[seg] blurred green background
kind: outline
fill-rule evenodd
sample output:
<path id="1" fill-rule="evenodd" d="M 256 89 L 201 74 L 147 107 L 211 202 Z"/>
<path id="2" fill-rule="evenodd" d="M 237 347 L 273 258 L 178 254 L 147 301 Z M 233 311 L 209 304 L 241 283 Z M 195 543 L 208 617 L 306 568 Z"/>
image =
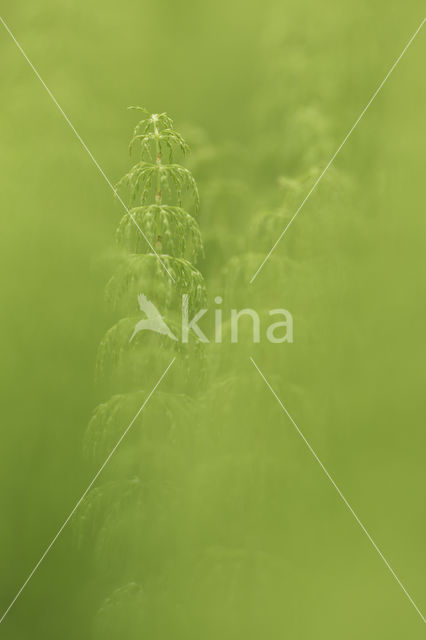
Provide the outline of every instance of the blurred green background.
<path id="1" fill-rule="evenodd" d="M 426 222 L 423 211 L 424 125 L 426 33 L 422 31 L 339 155 L 328 180 L 324 179 L 276 250 L 276 260 L 291 258 L 295 274 L 287 289 L 276 279 L 273 264 L 267 264 L 251 286 L 244 277 L 235 287 L 239 306 L 287 307 L 295 317 L 294 345 L 259 345 L 246 352 L 223 346 L 234 370 L 247 378 L 245 396 L 222 389 L 214 402 L 226 404 L 229 417 L 244 432 L 245 402 L 251 385 L 261 399 L 250 416 L 276 453 L 288 480 L 262 496 L 264 511 L 278 499 L 282 513 L 282 530 L 275 531 L 285 570 L 270 584 L 284 619 L 270 625 L 268 636 L 296 638 L 421 638 L 422 621 L 337 495 L 247 358 L 252 354 L 420 608 L 425 605 L 424 567 L 425 510 L 420 488 L 424 485 L 425 267 Z M 423 18 L 422 2 L 267 0 L 259 4 L 233 0 L 111 2 L 51 1 L 25 3 L 3 0 L 0 13 L 113 183 L 128 168 L 127 144 L 135 118 L 125 107 L 142 103 L 153 111 L 168 111 L 193 146 L 193 169 L 201 194 L 200 224 L 207 250 L 202 269 L 210 298 L 225 292 L 233 264 L 254 240 L 264 256 L 280 232 L 264 240 L 252 229 L 261 228 L 263 211 L 281 209 L 288 180 L 323 168 Z M 4 610 L 96 471 L 82 456 L 82 438 L 96 399 L 93 378 L 97 346 L 108 325 L 103 299 L 115 229 L 123 211 L 4 28 L 0 26 L 0 42 L 3 97 L 0 104 L 1 168 L 1 210 L 0 249 L 3 308 L 0 336 L 2 359 L 2 431 L 0 453 L 0 604 Z M 0 628 L 2 638 L 92 638 L 93 619 L 103 595 L 93 576 L 90 548 L 78 548 L 68 526 Z M 295 210 L 310 186 L 309 178 L 288 202 L 289 212 Z M 234 184 L 235 202 L 220 198 Z M 338 180 L 344 181 L 343 196 L 334 197 Z M 235 608 L 236 618 L 249 613 Z"/>

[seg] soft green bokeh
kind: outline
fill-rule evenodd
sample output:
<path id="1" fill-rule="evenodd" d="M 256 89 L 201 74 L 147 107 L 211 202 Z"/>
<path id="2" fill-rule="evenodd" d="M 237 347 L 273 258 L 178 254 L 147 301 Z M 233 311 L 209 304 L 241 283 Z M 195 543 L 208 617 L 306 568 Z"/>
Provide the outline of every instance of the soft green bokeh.
<path id="1" fill-rule="evenodd" d="M 295 317 L 294 345 L 212 345 L 207 356 L 218 364 L 204 416 L 222 416 L 228 460 L 218 469 L 214 462 L 194 471 L 190 457 L 182 478 L 188 481 L 188 512 L 193 519 L 191 527 L 181 514 L 182 545 L 212 536 L 210 555 L 201 567 L 200 588 L 184 615 L 194 638 L 253 637 L 318 639 L 422 638 L 423 622 L 339 497 L 248 359 L 254 358 L 420 608 L 425 607 L 424 568 L 424 378 L 425 250 L 426 222 L 423 212 L 426 27 L 419 35 L 276 250 L 252 285 L 247 284 L 259 261 L 246 268 L 243 254 L 250 249 L 264 256 L 275 241 L 261 235 L 264 212 L 284 210 L 275 237 L 292 214 L 424 17 L 422 3 L 294 0 L 266 0 L 259 4 L 233 0 L 166 0 L 134 2 L 42 0 L 33 4 L 3 0 L 0 13 L 113 183 L 128 169 L 127 144 L 135 118 L 125 107 L 134 103 L 170 113 L 193 147 L 192 167 L 201 195 L 200 223 L 207 254 L 200 267 L 205 275 L 209 299 L 224 295 L 224 307 L 289 308 Z M 0 605 L 5 610 L 98 468 L 83 456 L 83 436 L 97 398 L 93 375 L 97 346 L 110 322 L 102 296 L 114 259 L 113 233 L 122 213 L 117 201 L 4 28 L 0 24 L 0 43 L 3 97 L 0 105 L 1 165 L 1 207 L 0 248 L 3 311 L 0 336 L 2 359 L 2 430 L 0 454 Z M 74 527 L 68 526 L 0 627 L 0 636 L 10 640 L 91 638 L 97 608 L 114 585 L 97 572 L 90 544 L 77 545 Z M 235 561 L 220 545 L 238 545 L 238 562 L 253 545 L 257 550 L 237 599 L 222 604 Z M 265 461 L 273 456 L 275 482 L 260 486 Z M 311 170 L 300 191 L 292 193 L 287 181 Z M 158 616 L 166 620 L 174 605 L 172 595 L 162 600 Z M 124 611 L 135 626 L 124 638 L 142 637 L 137 614 Z M 118 538 L 106 557 L 126 557 Z M 121 632 L 120 617 L 106 623 L 113 638 Z M 223 568 L 205 586 L 210 564 Z M 185 567 L 177 566 L 172 581 L 184 580 Z M 199 425 L 208 446 L 210 421 Z M 289 280 L 275 278 L 288 266 Z M 238 379 L 228 385 L 224 371 Z"/>

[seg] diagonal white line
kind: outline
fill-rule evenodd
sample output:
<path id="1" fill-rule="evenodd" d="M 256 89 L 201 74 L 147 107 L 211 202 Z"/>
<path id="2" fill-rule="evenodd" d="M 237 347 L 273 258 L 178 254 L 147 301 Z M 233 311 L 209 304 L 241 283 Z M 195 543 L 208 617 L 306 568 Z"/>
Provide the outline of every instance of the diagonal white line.
<path id="1" fill-rule="evenodd" d="M 95 475 L 86 489 L 83 493 L 42 555 L 15 596 L 5 611 L 0 619 L 0 624 L 2 623 L 13 606 L 35 573 L 77 510 L 114 454 L 117 449 L 139 416 L 160 384 L 163 379 L 174 362 L 176 358 L 174 357 L 169 364 L 133 418 Z"/>
<path id="2" fill-rule="evenodd" d="M 420 610 L 391 566 L 379 548 L 338 486 L 296 423 L 268 381 L 265 377 L 252 357 L 249 357 L 252 363 L 279 404 L 291 422 L 309 450 L 325 474 L 356 521 L 368 539 L 387 567 L 390 572 L 401 588 L 410 602 L 413 606 L 424 622 L 426 622 L 425 618 Z"/>
<path id="3" fill-rule="evenodd" d="M 28 57 L 10 29 L 2 17 L 0 15 L 0 21 L 33 71 L 62 115 L 82 146 L 89 156 L 98 170 L 105 180 L 145 240 L 153 253 L 174 283 L 175 279 L 167 268 L 165 264 L 154 248 L 137 222 L 135 218 L 122 199 L 104 171 L 74 126 L 41 76 Z"/>
<path id="4" fill-rule="evenodd" d="M 338 148 L 320 175 L 315 182 L 279 237 L 250 280 L 249 284 L 252 284 L 255 279 L 291 225 L 313 192 L 316 188 L 327 171 L 347 141 L 386 82 L 424 25 L 426 18 L 424 18 L 420 25 L 410 39 L 378 87 L 361 113 L 354 123 Z"/>

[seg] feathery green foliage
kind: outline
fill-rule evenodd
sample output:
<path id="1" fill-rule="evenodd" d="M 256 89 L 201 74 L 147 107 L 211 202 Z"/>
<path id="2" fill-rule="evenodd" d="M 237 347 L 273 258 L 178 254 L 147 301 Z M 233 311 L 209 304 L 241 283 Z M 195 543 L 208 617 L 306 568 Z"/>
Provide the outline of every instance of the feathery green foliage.
<path id="1" fill-rule="evenodd" d="M 166 337 L 148 332 L 128 343 L 136 320 L 138 294 L 142 293 L 153 302 L 179 336 L 179 316 L 182 294 L 188 295 L 188 311 L 195 312 L 205 304 L 206 295 L 203 277 L 194 264 L 203 252 L 202 240 L 197 221 L 183 206 L 183 192 L 187 188 L 193 196 L 193 213 L 197 211 L 199 198 L 196 184 L 191 172 L 175 162 L 175 154 L 187 154 L 189 149 L 181 135 L 173 129 L 173 121 L 166 113 L 150 114 L 142 107 L 136 107 L 144 116 L 136 125 L 130 147 L 131 153 L 136 154 L 137 162 L 118 184 L 117 188 L 129 187 L 130 198 L 139 197 L 139 204 L 122 217 L 117 230 L 117 240 L 126 255 L 106 286 L 106 299 L 112 310 L 122 317 L 107 333 L 99 348 L 97 371 L 99 381 L 103 377 L 116 380 L 127 374 L 133 391 L 138 374 L 144 379 L 147 371 L 153 372 L 164 359 L 154 350 L 167 354 L 183 348 Z M 140 362 L 140 348 L 145 345 L 146 363 Z M 121 391 L 126 383 L 118 382 Z M 164 153 L 168 155 L 168 162 L 164 162 Z M 156 363 L 150 362 L 150 352 Z"/>
<path id="2" fill-rule="evenodd" d="M 84 447 L 90 458 L 100 461 L 106 457 L 142 404 L 152 386 L 164 371 L 175 353 L 180 357 L 167 377 L 168 390 L 157 392 L 133 431 L 115 454 L 114 467 L 107 471 L 105 483 L 91 492 L 80 515 L 78 533 L 79 540 L 92 538 L 99 566 L 118 544 L 123 549 L 115 560 L 108 563 L 107 575 L 113 594 L 100 611 L 101 618 L 109 609 L 108 604 L 128 593 L 126 584 L 144 583 L 155 570 L 160 577 L 166 569 L 171 541 L 169 532 L 161 529 L 165 515 L 178 517 L 184 495 L 182 486 L 185 464 L 183 453 L 194 447 L 193 433 L 189 433 L 187 423 L 193 409 L 191 397 L 200 383 L 199 369 L 191 380 L 195 362 L 201 363 L 201 347 L 191 334 L 187 345 L 150 331 L 139 332 L 131 341 L 133 329 L 140 318 L 137 314 L 137 297 L 142 293 L 157 306 L 174 335 L 180 335 L 180 308 L 182 295 L 187 294 L 189 312 L 194 313 L 205 304 L 206 295 L 203 277 L 194 264 L 204 251 L 197 221 L 186 207 L 192 203 L 193 213 L 197 212 L 199 200 L 197 187 L 190 171 L 174 161 L 176 154 L 186 155 L 189 149 L 181 135 L 173 129 L 173 122 L 167 114 L 150 114 L 141 107 L 144 118 L 136 125 L 129 150 L 137 156 L 137 162 L 117 185 L 137 205 L 122 217 L 117 230 L 117 240 L 125 255 L 106 287 L 106 301 L 119 320 L 106 332 L 99 346 L 97 361 L 97 379 L 104 399 L 96 409 L 87 430 Z"/>

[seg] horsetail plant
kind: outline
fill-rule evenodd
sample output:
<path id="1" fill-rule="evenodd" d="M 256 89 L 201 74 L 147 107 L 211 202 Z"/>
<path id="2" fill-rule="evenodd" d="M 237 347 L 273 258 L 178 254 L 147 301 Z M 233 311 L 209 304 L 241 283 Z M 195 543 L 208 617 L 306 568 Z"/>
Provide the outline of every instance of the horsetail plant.
<path id="1" fill-rule="evenodd" d="M 129 254 L 107 286 L 107 296 L 114 308 L 120 308 L 123 297 L 130 292 L 134 304 L 140 290 L 152 297 L 163 311 L 170 310 L 184 292 L 188 295 L 192 310 L 202 306 L 205 296 L 203 278 L 194 265 L 203 251 L 201 235 L 195 217 L 186 210 L 192 206 L 194 214 L 198 212 L 199 202 L 198 188 L 190 171 L 174 161 L 177 152 L 184 156 L 190 151 L 181 135 L 173 129 L 173 122 L 166 113 L 150 114 L 142 107 L 136 107 L 145 116 L 136 125 L 129 148 L 131 153 L 139 153 L 138 161 L 118 183 L 117 190 L 127 190 L 133 207 L 122 217 L 117 230 L 117 238 L 120 245 Z"/>
<path id="2" fill-rule="evenodd" d="M 116 186 L 129 194 L 132 206 L 121 219 L 117 229 L 117 240 L 124 254 L 123 260 L 106 286 L 107 299 L 120 318 L 106 333 L 99 346 L 96 371 L 105 399 L 95 410 L 86 433 L 85 450 L 91 458 L 102 458 L 133 415 L 159 373 L 164 371 L 173 351 L 180 350 L 181 355 L 168 378 L 169 390 L 157 392 L 142 417 L 143 429 L 133 431 L 114 456 L 117 467 L 107 469 L 104 484 L 91 492 L 80 517 L 80 540 L 85 531 L 95 531 L 95 548 L 102 549 L 123 521 L 143 522 L 144 538 L 138 538 L 133 527 L 127 527 L 120 535 L 121 560 L 114 565 L 114 576 L 107 576 L 112 588 L 125 589 L 130 582 L 144 583 L 154 563 L 158 574 L 167 573 L 165 554 L 158 552 L 158 540 L 164 538 L 165 549 L 172 547 L 173 532 L 158 532 L 161 528 L 157 521 L 164 512 L 171 514 L 176 507 L 176 496 L 168 494 L 168 487 L 179 487 L 180 449 L 188 440 L 188 421 L 196 382 L 200 379 L 196 365 L 193 380 L 188 373 L 195 363 L 187 357 L 192 346 L 152 331 L 134 332 L 136 324 L 142 318 L 138 305 L 143 301 L 155 304 L 174 334 L 179 334 L 178 318 L 183 293 L 193 312 L 205 305 L 205 290 L 203 277 L 194 264 L 203 251 L 200 229 L 189 208 L 196 214 L 199 203 L 197 186 L 189 170 L 177 163 L 176 154 L 185 156 L 189 150 L 181 135 L 174 130 L 172 120 L 166 113 L 150 114 L 143 107 L 137 107 L 144 116 L 136 125 L 130 145 L 130 152 L 137 155 L 137 162 Z"/>
<path id="3" fill-rule="evenodd" d="M 182 209 L 183 192 L 189 191 L 193 197 L 196 212 L 199 206 L 199 194 L 194 178 L 187 168 L 172 162 L 176 151 L 180 150 L 185 156 L 190 150 L 180 134 L 173 130 L 173 123 L 166 113 L 149 115 L 145 108 L 137 107 L 147 116 L 138 123 L 129 147 L 131 153 L 135 146 L 139 147 L 140 159 L 118 183 L 118 188 L 125 186 L 130 188 L 132 202 L 139 201 L 139 205 L 130 211 L 136 219 L 147 217 L 147 234 L 161 251 L 163 240 L 160 230 L 163 230 L 166 241 L 178 243 L 186 238 L 180 227 L 178 236 L 174 238 L 170 225 L 178 226 L 187 225 L 191 232 L 193 243 L 194 259 L 203 248 L 198 228 L 192 216 Z M 170 199 L 175 195 L 179 204 L 167 205 L 163 202 L 164 191 Z M 119 233 L 125 231 L 129 216 L 126 215 L 119 228 Z M 184 251 L 176 245 L 172 249 L 183 258 Z M 150 203 L 153 186 L 155 190 L 155 203 Z M 164 154 L 167 149 L 169 163 L 163 163 Z M 153 229 L 150 220 L 154 215 L 157 219 Z M 155 227 L 160 232 L 156 237 L 152 233 Z M 144 132 L 139 134 L 140 129 Z"/>
<path id="4" fill-rule="evenodd" d="M 137 161 L 117 185 L 117 189 L 127 193 L 132 205 L 122 218 L 117 229 L 117 240 L 124 253 L 124 258 L 106 286 L 107 299 L 113 309 L 125 316 L 107 333 L 99 348 L 98 371 L 102 376 L 110 361 L 114 366 L 125 363 L 131 373 L 135 366 L 127 361 L 127 355 L 136 352 L 140 344 L 152 344 L 155 353 L 158 336 L 139 336 L 129 345 L 137 309 L 138 296 L 144 294 L 165 316 L 169 325 L 175 328 L 179 321 L 182 295 L 187 295 L 189 312 L 195 312 L 205 304 L 205 290 L 203 277 L 194 264 L 203 252 L 201 235 L 195 216 L 199 206 L 198 190 L 191 172 L 175 160 L 177 155 L 185 156 L 190 150 L 181 135 L 173 129 L 173 122 L 166 113 L 150 114 L 144 107 L 137 107 L 144 116 L 135 127 L 129 148 L 131 154 L 137 154 Z M 193 214 L 188 212 L 188 208 L 193 210 Z"/>

